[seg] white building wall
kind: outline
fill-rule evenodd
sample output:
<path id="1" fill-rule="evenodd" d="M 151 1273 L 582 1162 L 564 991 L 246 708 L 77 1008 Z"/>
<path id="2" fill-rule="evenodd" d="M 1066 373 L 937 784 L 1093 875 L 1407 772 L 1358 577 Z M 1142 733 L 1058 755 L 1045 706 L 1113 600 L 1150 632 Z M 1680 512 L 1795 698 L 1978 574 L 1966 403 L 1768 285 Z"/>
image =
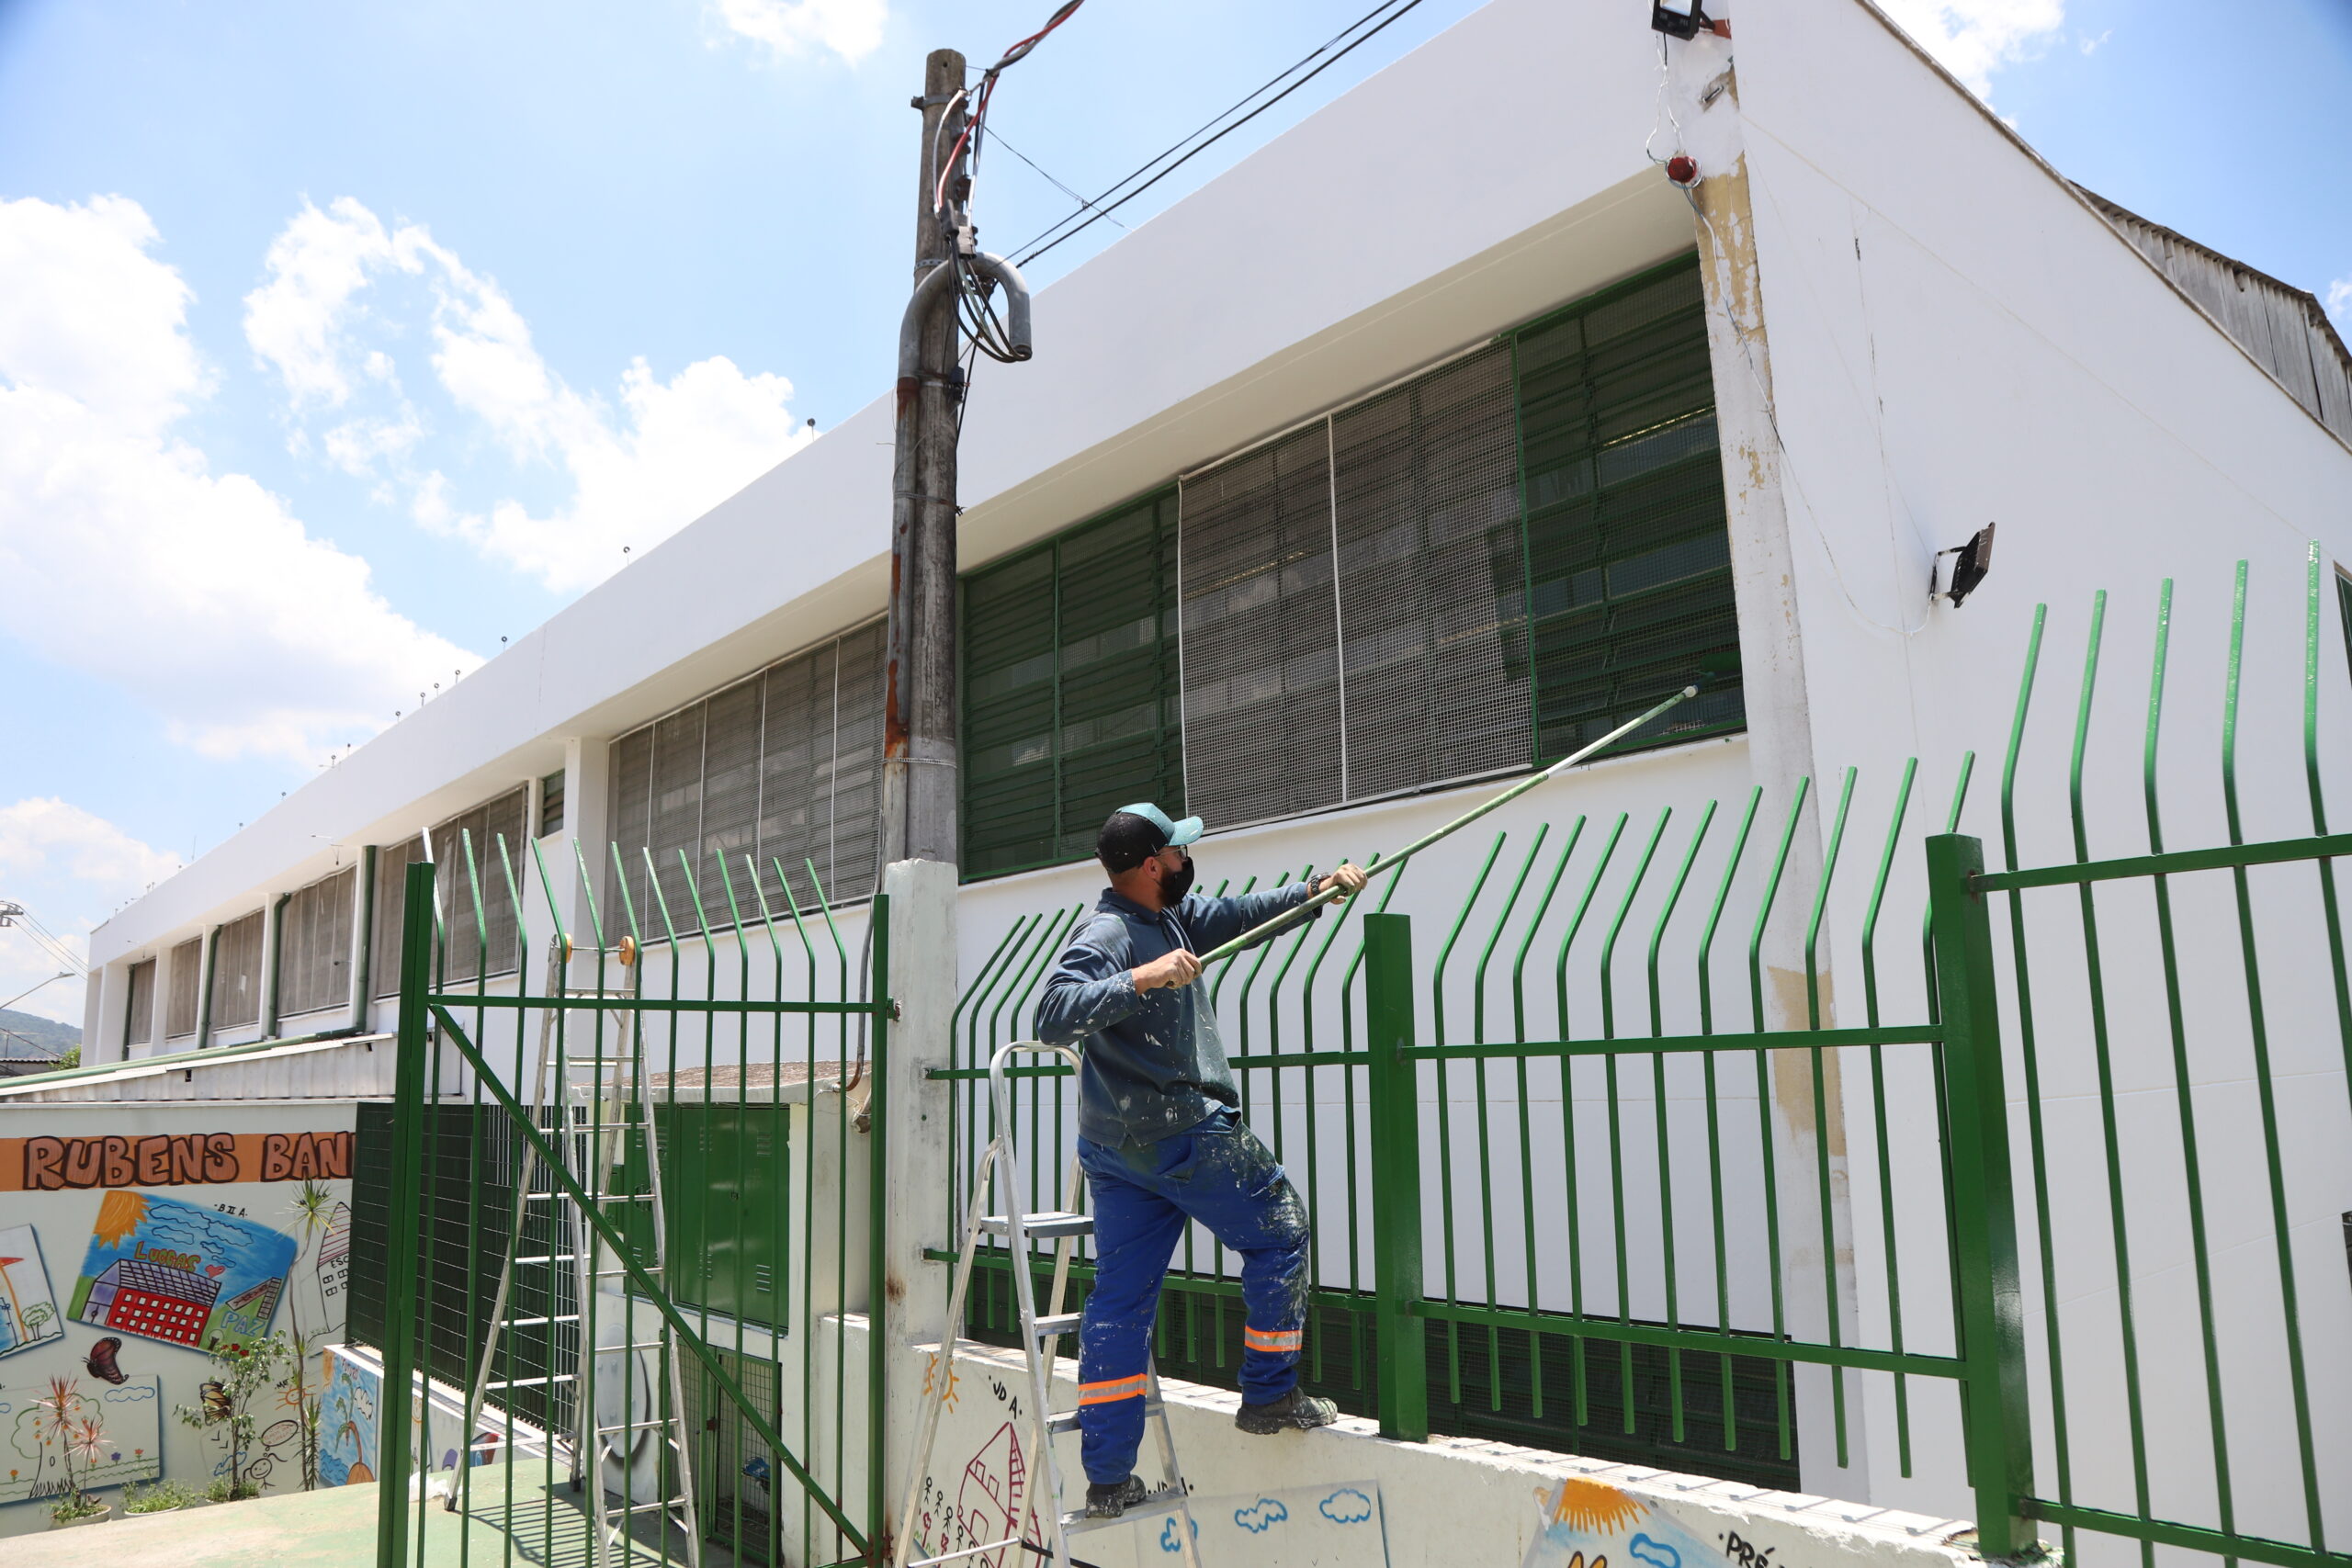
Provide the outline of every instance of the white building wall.
<path id="1" fill-rule="evenodd" d="M 2250 563 L 2240 782 L 2247 839 L 2312 831 L 2301 750 L 2306 547 L 2318 540 L 2324 567 L 2352 554 L 2352 455 L 1996 120 L 1858 0 L 1797 0 L 1740 13 L 1736 95 L 1720 110 L 1742 117 L 1819 764 L 1861 769 L 1860 822 L 1880 822 L 1905 757 L 1920 757 L 1925 806 L 1940 817 L 1962 746 L 1977 748 L 1977 781 L 1962 820 L 1999 864 L 1998 768 L 2035 604 L 2050 604 L 2041 677 L 2018 771 L 2018 825 L 2025 864 L 2074 858 L 2064 793 L 2094 591 L 2110 595 L 2082 793 L 2092 856 L 2143 853 L 2143 750 L 2159 580 L 2177 580 L 2160 777 L 2169 848 L 2224 842 L 2219 737 L 2233 563 Z M 2234 1463 L 2238 1529 L 2305 1540 L 2264 1164 L 2237 939 L 2228 878 L 2208 874 L 2176 891 Z M 2165 1517 L 2217 1523 L 2167 1021 L 2148 894 L 2137 887 L 2099 896 L 2113 1069 L 2152 1490 Z M 2076 1500 L 2130 1511 L 2134 1499 L 2106 1156 L 2078 908 L 2071 894 L 2029 903 Z M 2323 1103 L 2342 1122 L 2344 1060 L 2312 870 L 2254 877 L 2277 1071 L 2299 1076 L 2281 1123 L 2312 1390 L 2352 1382 L 2352 1325 L 2335 1212 L 2352 1178 L 2319 1118 Z M 1874 1500 L 1928 1509 L 1955 1506 L 1956 1430 L 1915 1427 L 1914 1481 L 1897 1474 L 1888 1390 L 1880 1387 L 1869 1427 Z M 2341 822 L 2352 710 L 2330 603 L 2318 667 L 2320 750 Z M 1962 610 L 1925 602 L 1929 557 L 1998 520 L 1993 574 Z M 1884 1335 L 1887 1300 L 1874 1169 L 1858 1160 L 1854 1202 L 1867 1334 Z M 2337 1399 L 2316 1407 L 2321 1478 L 2352 1465 L 2352 1432 Z M 1925 1182 L 1897 1185 L 1898 1232 L 1935 1235 Z M 1862 879 L 1848 876 L 1830 915 L 1849 943 L 1859 918 Z M 1892 908 L 1920 908 L 1917 860 L 1900 856 Z M 1893 969 L 1894 1016 L 1917 1016 L 1917 968 Z M 2037 1413 L 2044 1495 L 2057 1489 L 2048 1400 Z M 1847 1128 L 1869 1117 L 1859 1062 L 1847 1064 Z M 2030 1289 L 2040 1286 L 2030 1190 L 2019 1191 Z M 1932 1280 L 1905 1268 L 1905 1302 L 1917 1312 Z M 2022 1158 L 2030 1133 L 2020 1101 L 2014 1133 Z M 1850 969 L 1838 1022 L 1854 1023 Z M 2036 1312 L 2036 1359 L 2050 1352 Z"/>

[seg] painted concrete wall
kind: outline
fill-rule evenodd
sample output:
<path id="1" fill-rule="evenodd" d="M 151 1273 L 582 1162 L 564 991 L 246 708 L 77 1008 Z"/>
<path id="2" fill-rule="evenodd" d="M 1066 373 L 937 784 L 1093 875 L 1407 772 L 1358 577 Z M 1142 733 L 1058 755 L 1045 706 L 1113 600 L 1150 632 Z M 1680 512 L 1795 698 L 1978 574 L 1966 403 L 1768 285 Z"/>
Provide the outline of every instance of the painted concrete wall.
<path id="1" fill-rule="evenodd" d="M 327 1380 L 325 1349 L 342 1340 L 350 1264 L 353 1105 L 346 1101 L 272 1105 L 0 1106 L 0 1536 L 46 1529 L 66 1457 L 31 1407 L 57 1378 L 69 1382 L 77 1419 L 96 1419 L 106 1435 L 94 1491 L 119 1506 L 124 1483 L 166 1477 L 201 1490 L 227 1471 L 228 1450 L 219 1428 L 186 1426 L 175 1412 L 202 1405 L 204 1384 L 218 1373 L 205 1345 L 233 1347 L 271 1332 L 302 1340 L 301 1383 L 265 1391 L 254 1407 L 260 1427 L 251 1473 L 268 1493 L 302 1488 L 300 1423 L 287 1400 L 319 1397 Z"/>

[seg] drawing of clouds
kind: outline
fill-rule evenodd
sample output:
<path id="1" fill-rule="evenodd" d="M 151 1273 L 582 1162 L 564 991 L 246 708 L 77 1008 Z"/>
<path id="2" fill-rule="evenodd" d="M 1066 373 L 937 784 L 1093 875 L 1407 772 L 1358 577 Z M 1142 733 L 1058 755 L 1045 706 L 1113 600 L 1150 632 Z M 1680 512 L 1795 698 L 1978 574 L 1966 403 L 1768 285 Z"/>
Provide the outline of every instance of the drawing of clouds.
<path id="1" fill-rule="evenodd" d="M 1338 1490 L 1321 1501 L 1317 1509 L 1326 1518 L 1339 1524 L 1351 1524 L 1364 1522 L 1370 1518 L 1373 1509 L 1372 1500 L 1364 1492 L 1350 1487 Z"/>
<path id="2" fill-rule="evenodd" d="M 1165 1521 L 1159 1538 L 1159 1545 L 1164 1553 L 1177 1553 L 1182 1551 L 1182 1540 L 1179 1529 L 1180 1520 L 1172 1516 Z M 1196 1540 L 1199 1531 L 1198 1521 L 1193 1521 L 1191 1532 Z"/>
<path id="3" fill-rule="evenodd" d="M 1681 1558 L 1675 1547 L 1637 1532 L 1630 1540 L 1628 1550 L 1632 1556 L 1651 1568 L 1681 1568 Z"/>
<path id="4" fill-rule="evenodd" d="M 145 1384 L 130 1384 L 105 1389 L 101 1393 L 101 1400 L 107 1404 L 123 1404 L 155 1400 L 158 1396 L 158 1385 L 152 1382 Z"/>
<path id="5" fill-rule="evenodd" d="M 1235 1511 L 1234 1517 L 1237 1526 L 1253 1533 L 1262 1533 L 1289 1517 L 1287 1506 L 1279 1499 L 1261 1497 L 1254 1504 Z"/>

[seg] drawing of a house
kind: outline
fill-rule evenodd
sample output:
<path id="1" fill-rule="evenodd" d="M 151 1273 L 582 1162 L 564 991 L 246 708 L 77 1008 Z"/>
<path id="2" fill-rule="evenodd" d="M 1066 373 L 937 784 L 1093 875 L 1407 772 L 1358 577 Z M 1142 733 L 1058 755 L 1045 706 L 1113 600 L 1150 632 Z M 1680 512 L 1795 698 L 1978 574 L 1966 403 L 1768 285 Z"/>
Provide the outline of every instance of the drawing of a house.
<path id="1" fill-rule="evenodd" d="M 125 1258 L 109 1265 L 91 1284 L 81 1319 L 168 1342 L 198 1345 L 220 1288 L 217 1282 L 193 1271 L 169 1268 L 135 1258 Z"/>

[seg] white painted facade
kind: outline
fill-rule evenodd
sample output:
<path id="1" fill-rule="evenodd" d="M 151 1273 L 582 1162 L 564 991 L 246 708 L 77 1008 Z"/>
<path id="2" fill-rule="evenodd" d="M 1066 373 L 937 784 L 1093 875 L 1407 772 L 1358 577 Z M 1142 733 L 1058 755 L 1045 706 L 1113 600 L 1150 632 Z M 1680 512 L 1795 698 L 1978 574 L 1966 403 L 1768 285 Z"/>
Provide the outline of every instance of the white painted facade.
<path id="1" fill-rule="evenodd" d="M 2141 733 L 2157 582 L 2177 579 L 2164 776 L 2174 847 L 2222 841 L 2215 731 L 2233 563 L 2250 563 L 2241 787 L 2247 839 L 2310 832 L 2301 754 L 2305 549 L 2352 561 L 2352 451 L 2026 146 L 1861 0 L 1790 0 L 1740 10 L 1736 39 L 1678 44 L 1668 90 L 1638 8 L 1495 0 L 1040 294 L 1035 362 L 980 378 L 963 436 L 963 565 L 975 567 L 1497 333 L 1700 245 L 1707 256 L 1748 696 L 1748 734 L 1590 766 L 1495 818 L 1520 846 L 1536 823 L 1739 807 L 1756 785 L 1774 823 L 1801 775 L 1816 781 L 1792 864 L 1821 863 L 1840 772 L 1858 769 L 1850 860 L 1872 861 L 1905 759 L 1920 761 L 1905 841 L 1942 823 L 1963 749 L 1978 757 L 1962 827 L 1998 850 L 2000 759 L 2036 604 L 2051 606 L 2017 796 L 2023 863 L 2072 859 L 2064 779 L 2092 592 L 2109 591 L 2106 654 L 2084 784 L 2094 855 L 2142 852 Z M 92 940 L 91 1060 L 120 1047 L 128 966 L 516 784 L 564 771 L 569 836 L 602 841 L 608 739 L 885 607 L 890 410 L 882 398 L 642 558 L 102 926 Z M 1833 1451 L 1826 1378 L 1800 1379 L 1806 1489 L 1941 1517 L 1965 1515 L 1950 1389 L 1913 1384 L 1913 1475 L 1904 1477 L 1888 1391 L 1851 1394 L 1845 1462 Z M 2352 1170 L 2297 1143 L 2295 1237 L 2324 1474 L 2352 1467 L 2352 1302 L 2327 1239 Z M 1201 854 L 1209 877 L 1369 854 L 1442 822 L 1476 796 L 1457 792 L 1212 836 Z M 1843 1132 L 1871 1114 L 1856 1063 L 1830 1097 L 1838 1303 L 1850 1337 L 1882 1342 L 1889 1277 L 1871 1163 L 1844 1164 Z M 2273 1351 L 2250 1348 L 2231 1402 L 2242 1529 L 2295 1538 L 2301 1494 L 2277 1439 Z M 2173 1366 L 2151 1392 L 2152 1478 L 2185 1517 L 2211 1513 L 2201 1379 Z M 2169 1117 L 2160 994 L 2144 942 L 2108 973 L 2122 1094 Z M 2172 1170 L 2130 1172 L 2165 1219 L 2133 1220 L 2131 1277 L 2167 1344 L 2193 1345 Z M 2090 1352 L 2069 1365 L 2078 1428 L 2077 1491 L 2115 1507 L 2132 1495 L 2115 1369 Z M 1077 865 L 967 886 L 957 914 L 967 978 L 1017 915 L 1091 897 L 1095 872 Z M 2332 1001 L 2291 986 L 2275 998 L 2272 1043 L 2304 1086 L 2290 1118 L 2344 1104 Z M 1918 1017 L 1919 856 L 1895 856 L 1881 984 L 1887 1017 Z M 2078 946 L 2053 903 L 2036 929 L 2045 1051 L 2082 1039 Z M 1855 1022 L 1863 880 L 1848 870 L 1822 910 L 1827 1021 Z M 2234 1158 L 2208 1170 L 2228 1256 L 2260 1259 L 2273 1245 L 2258 1161 Z M 2111 1331 L 2117 1265 L 2062 1237 L 2064 1310 L 2081 1345 Z M 2001 528 L 1992 577 L 1962 610 L 1927 600 L 1931 558 L 1992 520 Z M 2091 1110 L 2052 1114 L 2052 1184 L 2103 1202 L 2099 1128 Z M 2335 778 L 2352 777 L 2352 696 L 2333 643 L 2319 690 L 2321 752 Z M 1784 912 L 1766 942 L 1773 1021 L 1803 1023 L 1802 923 Z M 1708 180 L 1745 177 L 1746 204 L 1690 203 L 1645 153 L 1654 129 L 1660 158 L 1680 136 Z M 1438 925 L 1477 869 L 1470 851 L 1415 869 L 1408 908 Z M 1817 1235 L 1788 1235 L 1792 1327 L 1826 1315 Z M 2263 929 L 2287 971 L 2324 967 L 2313 900 Z M 1906 1255 L 1897 1274 L 1922 1345 L 1949 1340 L 1935 1274 Z M 2225 889 L 2179 910 L 2191 952 L 2235 951 Z M 1810 1121 L 1775 1091 L 1791 1180 L 1812 1181 Z M 1895 1235 L 1935 1232 L 1941 1223 L 1896 1164 Z M 2093 1089 L 2086 1051 L 2051 1058 L 2062 1091 Z M 2267 1347 L 2258 1292 L 2224 1325 Z M 1744 953 L 1724 952 L 1718 991 L 1745 998 Z M 1896 1116 L 1895 1139 L 1931 1150 L 1935 1128 Z M 1693 1027 L 1691 998 L 1669 988 L 1667 1026 Z M 567 845 L 548 842 L 562 900 L 572 900 Z M 385 1027 L 389 1020 L 322 1014 L 305 1027 Z M 2233 1103 L 2223 1135 L 2244 1147 L 2251 1108 Z M 2197 1005 L 2239 1006 L 2222 979 Z"/>

